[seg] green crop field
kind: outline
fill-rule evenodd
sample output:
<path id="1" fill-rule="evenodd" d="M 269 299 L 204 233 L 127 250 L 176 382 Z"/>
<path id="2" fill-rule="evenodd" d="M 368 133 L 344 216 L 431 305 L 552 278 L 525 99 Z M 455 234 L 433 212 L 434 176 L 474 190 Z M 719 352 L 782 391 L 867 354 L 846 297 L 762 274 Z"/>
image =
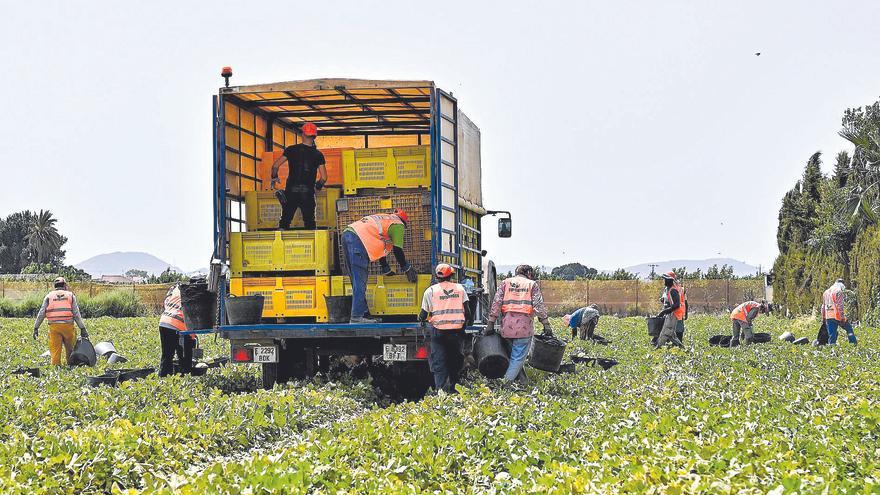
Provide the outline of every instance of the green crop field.
<path id="1" fill-rule="evenodd" d="M 696 317 L 689 320 L 686 350 L 651 351 L 642 320 L 602 318 L 598 332 L 614 341 L 608 346 L 580 343 L 569 346 L 569 351 L 616 359 L 621 363 L 608 371 L 579 364 L 576 374 L 552 375 L 529 369 L 533 384 L 520 389 L 507 389 L 475 376 L 455 395 L 429 396 L 419 402 L 391 403 L 377 396 L 369 381 L 320 377 L 309 383 L 288 384 L 269 391 L 256 390 L 258 368 L 238 366 L 213 369 L 204 377 L 149 378 L 112 388 L 87 386 L 85 378 L 104 369 L 51 368 L 38 356 L 45 351 L 45 326 L 38 341 L 30 339 L 30 320 L 0 319 L 0 336 L 6 356 L 0 367 L 0 493 L 328 493 L 880 493 L 880 406 L 878 329 L 857 328 L 860 346 L 812 347 L 777 342 L 736 349 L 709 348 L 707 337 L 729 331 L 726 317 Z M 93 342 L 110 339 L 130 361 L 125 367 L 156 366 L 159 352 L 155 318 L 112 319 L 87 320 Z M 815 321 L 759 318 L 756 331 L 815 336 Z M 223 354 L 226 342 L 208 337 L 202 343 L 208 357 Z M 41 365 L 41 378 L 10 374 L 16 367 Z"/>

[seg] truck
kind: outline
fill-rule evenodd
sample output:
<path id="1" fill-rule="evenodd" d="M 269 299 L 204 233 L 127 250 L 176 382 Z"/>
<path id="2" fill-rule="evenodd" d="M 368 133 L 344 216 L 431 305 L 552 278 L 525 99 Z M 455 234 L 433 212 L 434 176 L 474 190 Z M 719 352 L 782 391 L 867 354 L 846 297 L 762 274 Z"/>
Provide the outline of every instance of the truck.
<path id="1" fill-rule="evenodd" d="M 449 263 L 468 288 L 478 322 L 484 321 L 495 286 L 495 267 L 483 251 L 481 221 L 485 215 L 498 215 L 498 236 L 510 238 L 512 226 L 509 212 L 485 210 L 482 200 L 479 128 L 460 110 L 457 98 L 428 81 L 317 79 L 230 87 L 231 70 L 224 69 L 225 83 L 213 98 L 213 254 L 210 281 L 217 294 L 217 317 L 212 332 L 229 341 L 230 362 L 261 364 L 263 387 L 312 374 L 327 367 L 331 356 L 351 355 L 388 361 L 395 377 L 427 376 L 427 334 L 416 318 L 424 288 L 431 283 L 432 268 L 440 262 Z M 356 324 L 333 322 L 325 301 L 350 292 L 339 247 L 339 235 L 347 221 L 357 221 L 361 215 L 382 212 L 406 199 L 410 208 L 405 251 L 419 271 L 419 283 L 409 285 L 404 276 L 371 277 L 371 302 L 382 323 Z M 319 129 L 316 145 L 320 150 L 337 150 L 339 185 L 319 197 L 318 216 L 324 223 L 314 235 L 297 230 L 286 233 L 253 231 L 260 224 L 253 217 L 264 207 L 249 199 L 267 194 L 267 164 L 286 147 L 301 141 L 301 126 L 308 121 Z M 327 257 L 325 267 L 297 278 L 298 272 L 247 272 L 259 264 L 240 260 L 243 238 L 266 244 L 247 246 L 252 253 L 288 255 L 297 248 L 272 248 L 283 238 L 313 241 L 302 252 L 322 251 Z M 257 324 L 229 324 L 227 312 L 227 297 L 261 293 L 270 307 Z M 478 332 L 479 324 L 468 327 L 470 333 Z M 299 268 L 281 261 L 280 268 Z M 380 211 L 369 211 L 368 206 L 378 204 Z M 424 163 L 412 160 L 414 156 L 423 157 Z M 294 308 L 283 314 L 281 306 Z"/>

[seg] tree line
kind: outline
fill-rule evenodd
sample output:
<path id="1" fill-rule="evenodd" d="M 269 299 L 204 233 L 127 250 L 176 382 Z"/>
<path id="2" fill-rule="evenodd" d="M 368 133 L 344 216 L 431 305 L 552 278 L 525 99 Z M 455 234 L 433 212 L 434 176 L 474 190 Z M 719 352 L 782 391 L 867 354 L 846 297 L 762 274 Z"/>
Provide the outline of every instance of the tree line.
<path id="1" fill-rule="evenodd" d="M 540 266 L 535 268 L 536 278 L 540 280 L 635 280 L 641 278 L 640 274 L 631 272 L 623 268 L 619 268 L 611 272 L 601 272 L 597 269 L 586 266 L 580 263 L 574 262 L 555 267 L 548 271 Z M 733 267 L 725 264 L 720 267 L 715 263 L 704 272 L 699 268 L 689 272 L 687 267 L 680 267 L 673 270 L 680 279 L 693 280 L 699 279 L 708 280 L 731 280 L 743 278 L 752 278 L 760 276 L 760 273 L 750 277 L 740 277 L 734 274 Z M 661 277 L 658 273 L 651 273 L 648 278 L 655 280 Z M 500 275 L 502 279 L 514 276 L 512 272 Z"/>
<path id="2" fill-rule="evenodd" d="M 855 291 L 855 312 L 864 318 L 878 320 L 880 304 L 880 231 L 877 226 L 880 215 L 880 100 L 870 105 L 846 110 L 842 118 L 839 134 L 853 146 L 850 150 L 843 150 L 835 154 L 833 172 L 826 176 L 822 171 L 822 154 L 819 150 L 808 157 L 801 177 L 783 197 L 778 217 L 777 242 L 779 253 L 773 268 L 775 302 L 794 314 L 809 312 L 817 307 L 823 290 L 837 278 L 843 278 L 848 286 Z"/>

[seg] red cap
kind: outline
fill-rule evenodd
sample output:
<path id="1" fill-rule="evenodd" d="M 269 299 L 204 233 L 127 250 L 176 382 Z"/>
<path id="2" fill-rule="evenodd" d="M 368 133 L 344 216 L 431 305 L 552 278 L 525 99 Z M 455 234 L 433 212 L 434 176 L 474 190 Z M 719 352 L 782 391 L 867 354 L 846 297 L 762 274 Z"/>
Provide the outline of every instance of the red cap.
<path id="1" fill-rule="evenodd" d="M 661 275 L 662 278 L 667 279 L 675 279 L 676 277 L 676 273 L 675 275 L 674 271 L 670 271 Z"/>
<path id="2" fill-rule="evenodd" d="M 453 273 L 453 269 L 451 265 L 444 263 L 440 263 L 435 269 L 435 273 L 438 278 L 446 278 L 450 277 Z"/>
<path id="3" fill-rule="evenodd" d="M 317 136 L 318 131 L 316 125 L 309 122 L 307 122 L 302 125 L 302 131 L 303 135 L 313 137 Z"/>
<path id="4" fill-rule="evenodd" d="M 408 223 L 408 216 L 406 212 L 402 209 L 395 209 L 393 213 L 394 214 L 398 216 L 404 223 Z"/>

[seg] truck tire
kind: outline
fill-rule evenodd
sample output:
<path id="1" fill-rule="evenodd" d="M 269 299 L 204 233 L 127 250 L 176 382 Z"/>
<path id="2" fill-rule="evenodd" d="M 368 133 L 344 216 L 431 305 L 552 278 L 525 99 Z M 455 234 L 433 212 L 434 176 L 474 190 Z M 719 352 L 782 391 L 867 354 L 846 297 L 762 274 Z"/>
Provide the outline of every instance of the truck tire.
<path id="1" fill-rule="evenodd" d="M 262 387 L 267 390 L 272 389 L 278 380 L 278 373 L 279 363 L 262 363 Z"/>

